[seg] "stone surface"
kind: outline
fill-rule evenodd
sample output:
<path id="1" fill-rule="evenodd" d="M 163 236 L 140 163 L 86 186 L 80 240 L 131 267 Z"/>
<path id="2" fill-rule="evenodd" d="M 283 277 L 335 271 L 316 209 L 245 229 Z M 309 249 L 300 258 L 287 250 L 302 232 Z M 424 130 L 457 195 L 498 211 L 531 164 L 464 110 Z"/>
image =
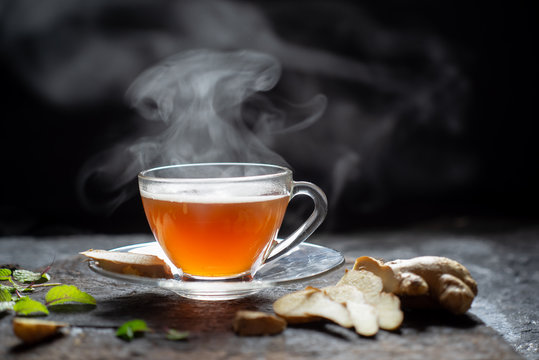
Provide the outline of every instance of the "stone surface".
<path id="1" fill-rule="evenodd" d="M 398 332 L 380 331 L 374 340 L 357 336 L 354 331 L 324 322 L 287 328 L 281 335 L 261 337 L 238 337 L 230 330 L 235 311 L 242 309 L 272 311 L 272 302 L 279 296 L 307 285 L 322 286 L 335 283 L 345 269 L 340 269 L 320 279 L 261 292 L 251 296 L 233 301 L 207 302 L 185 299 L 169 291 L 112 280 L 91 272 L 78 252 L 91 248 L 110 248 L 152 240 L 147 236 L 78 236 L 62 238 L 0 238 L 0 264 L 17 263 L 23 267 L 39 270 L 54 261 L 50 271 L 53 281 L 76 285 L 94 296 L 98 302 L 97 307 L 81 306 L 57 307 L 46 319 L 69 322 L 71 327 L 68 333 L 41 344 L 29 347 L 20 343 L 11 330 L 11 314 L 4 315 L 0 320 L 0 359 L 42 359 L 47 358 L 80 359 L 114 358 L 119 359 L 154 358 L 217 359 L 222 358 L 253 359 L 345 359 L 359 357 L 363 359 L 522 359 L 538 359 L 537 310 L 539 286 L 539 266 L 535 260 L 539 254 L 536 238 L 539 234 L 539 226 L 492 231 L 463 231 L 456 229 L 424 228 L 341 235 L 321 235 L 312 240 L 343 252 L 348 260 L 347 267 L 360 255 L 380 257 L 386 260 L 424 255 L 437 255 L 451 257 L 465 264 L 479 284 L 479 294 L 468 315 L 456 317 L 442 312 L 406 311 L 404 324 Z M 144 319 L 154 331 L 128 343 L 115 337 L 115 329 L 124 322 L 136 318 Z M 189 340 L 176 342 L 165 339 L 166 328 L 191 331 Z M 46 289 L 31 296 L 43 300 Z"/>

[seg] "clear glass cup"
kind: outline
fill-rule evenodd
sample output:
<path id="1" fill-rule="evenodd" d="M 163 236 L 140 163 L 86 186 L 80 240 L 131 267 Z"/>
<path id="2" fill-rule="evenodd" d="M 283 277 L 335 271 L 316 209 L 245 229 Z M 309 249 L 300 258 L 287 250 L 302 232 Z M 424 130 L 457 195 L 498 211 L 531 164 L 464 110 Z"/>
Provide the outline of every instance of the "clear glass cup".
<path id="1" fill-rule="evenodd" d="M 292 171 L 284 167 L 274 165 L 243 163 L 202 163 L 159 167 L 143 171 L 138 176 L 140 192 L 145 212 L 151 229 L 158 243 L 172 264 L 182 271 L 184 280 L 216 280 L 220 281 L 241 280 L 250 280 L 261 266 L 285 255 L 308 238 L 324 220 L 327 212 L 327 200 L 322 190 L 312 183 L 293 180 Z M 290 200 L 297 195 L 307 195 L 314 201 L 314 210 L 305 222 L 287 238 L 280 240 L 277 235 Z"/>

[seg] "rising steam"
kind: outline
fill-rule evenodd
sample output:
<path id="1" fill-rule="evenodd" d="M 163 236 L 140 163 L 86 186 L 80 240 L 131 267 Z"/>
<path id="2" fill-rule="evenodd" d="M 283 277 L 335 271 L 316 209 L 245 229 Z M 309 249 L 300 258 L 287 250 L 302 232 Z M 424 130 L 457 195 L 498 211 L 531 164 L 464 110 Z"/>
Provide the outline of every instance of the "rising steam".
<path id="1" fill-rule="evenodd" d="M 28 81 L 47 98 L 63 104 L 105 103 L 119 89 L 127 89 L 135 75 L 155 61 L 171 54 L 179 53 L 143 73 L 128 89 L 129 101 L 147 121 L 143 137 L 118 144 L 92 158 L 80 171 L 78 190 L 84 206 L 95 211 L 112 210 L 137 191 L 135 186 L 127 186 L 141 169 L 164 164 L 210 161 L 251 161 L 283 164 L 285 158 L 308 180 L 314 181 L 327 192 L 331 209 L 328 221 L 340 210 L 348 217 L 375 211 L 396 196 L 412 192 L 434 194 L 461 187 L 474 179 L 477 166 L 474 159 L 459 143 L 467 131 L 464 115 L 470 88 L 451 47 L 433 33 L 405 28 L 384 27 L 359 5 L 348 2 L 315 3 L 291 2 L 279 7 L 248 2 L 205 0 L 152 3 L 150 15 L 139 3 L 120 3 L 133 11 L 134 19 L 142 22 L 135 32 L 130 26 L 118 38 L 117 22 L 102 26 L 101 20 L 110 12 L 115 20 L 114 1 L 102 0 L 90 12 L 70 4 L 68 13 L 83 15 L 88 27 L 67 28 L 66 33 L 80 32 L 89 39 L 61 62 L 41 56 L 30 58 L 44 63 L 29 63 L 27 73 L 34 75 Z M 18 57 L 27 54 L 29 28 L 6 33 L 5 39 L 21 39 L 20 51 L 11 51 L 15 68 L 27 64 Z M 315 15 L 311 23 L 275 31 L 280 23 L 287 24 L 290 13 L 301 24 L 305 7 L 313 10 Z M 316 96 L 299 109 L 275 97 L 303 101 L 318 93 L 327 94 L 331 101 L 326 108 L 325 96 Z M 55 41 L 42 48 L 53 54 L 66 52 L 50 51 L 59 43 L 56 36 L 47 36 Z M 8 16 L 8 24 L 20 26 L 16 16 Z M 257 51 L 227 52 L 231 49 L 252 49 Z M 314 126 L 310 126 L 324 113 L 324 118 Z M 40 29 L 32 30 L 41 37 Z M 284 70 L 280 80 L 281 64 Z"/>
<path id="2" fill-rule="evenodd" d="M 128 144 L 121 144 L 98 155 L 85 165 L 79 184 L 79 194 L 87 207 L 96 210 L 113 210 L 133 194 L 133 188 L 124 186 L 134 179 L 140 170 L 162 165 L 208 162 L 249 162 L 287 165 L 285 160 L 265 144 L 273 134 L 300 130 L 310 125 L 320 117 L 325 109 L 326 99 L 322 96 L 317 96 L 303 106 L 304 119 L 286 128 L 283 118 L 287 115 L 273 106 L 270 100 L 254 96 L 271 89 L 278 83 L 281 72 L 280 63 L 272 56 L 259 52 L 249 51 L 225 52 L 205 50 L 190 50 L 168 58 L 159 64 L 143 72 L 127 90 L 127 99 L 140 115 L 162 131 L 153 136 L 146 136 Z M 247 115 L 242 112 L 244 101 L 253 98 L 258 110 Z M 90 193 L 95 189 L 101 194 Z"/>

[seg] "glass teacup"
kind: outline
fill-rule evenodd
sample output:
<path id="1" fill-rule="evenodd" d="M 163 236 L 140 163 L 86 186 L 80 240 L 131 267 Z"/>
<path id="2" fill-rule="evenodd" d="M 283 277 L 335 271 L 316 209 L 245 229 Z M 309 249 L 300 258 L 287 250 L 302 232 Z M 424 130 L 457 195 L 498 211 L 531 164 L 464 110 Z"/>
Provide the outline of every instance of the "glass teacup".
<path id="1" fill-rule="evenodd" d="M 241 163 L 202 163 L 159 167 L 143 171 L 139 175 L 139 188 L 145 212 L 152 231 L 158 243 L 172 264 L 182 271 L 184 280 L 250 280 L 261 266 L 284 255 L 307 239 L 323 221 L 327 212 L 327 200 L 322 190 L 312 183 L 293 181 L 292 171 L 284 167 L 274 165 Z M 277 235 L 290 199 L 297 195 L 308 195 L 314 202 L 314 210 L 307 220 L 287 238 L 278 241 Z"/>

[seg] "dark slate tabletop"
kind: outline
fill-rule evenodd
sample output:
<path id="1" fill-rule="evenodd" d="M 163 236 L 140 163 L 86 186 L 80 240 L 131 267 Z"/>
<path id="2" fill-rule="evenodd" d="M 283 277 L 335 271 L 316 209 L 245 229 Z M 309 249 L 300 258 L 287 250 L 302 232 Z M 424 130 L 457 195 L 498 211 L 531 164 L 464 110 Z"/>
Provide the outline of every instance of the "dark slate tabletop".
<path id="1" fill-rule="evenodd" d="M 25 268 L 40 270 L 55 260 L 50 272 L 54 281 L 76 285 L 96 298 L 98 306 L 54 310 L 46 319 L 68 322 L 71 326 L 66 334 L 35 346 L 22 345 L 12 332 L 11 323 L 12 313 L 0 317 L 0 358 L 5 359 L 135 359 L 139 358 L 234 359 L 344 359 L 360 357 L 364 359 L 539 359 L 539 314 L 536 310 L 539 303 L 539 224 L 508 224 L 493 222 L 470 224 L 466 218 L 441 224 L 434 223 L 400 229 L 358 232 L 353 234 L 317 234 L 310 241 L 341 251 L 347 260 L 345 266 L 321 278 L 303 283 L 265 290 L 241 299 L 216 302 L 208 302 L 185 299 L 169 291 L 110 279 L 92 272 L 78 253 L 89 248 L 110 248 L 153 240 L 149 235 L 86 235 L 42 238 L 24 237 L 0 238 L 0 264 L 17 264 Z M 346 267 L 350 267 L 356 257 L 363 255 L 383 258 L 387 260 L 425 255 L 438 255 L 453 258 L 467 266 L 479 285 L 479 293 L 467 315 L 458 317 L 435 311 L 406 311 L 404 323 L 398 332 L 380 331 L 373 340 L 358 336 L 351 330 L 327 323 L 289 327 L 280 335 L 261 337 L 238 337 L 231 330 L 232 318 L 238 309 L 255 309 L 272 312 L 272 302 L 279 296 L 307 285 L 322 286 L 335 283 Z M 129 343 L 114 337 L 115 330 L 121 323 L 135 318 L 144 319 L 154 331 Z M 165 339 L 164 332 L 167 327 L 191 332 L 188 340 L 175 342 Z M 44 292 L 38 292 L 32 296 L 44 298 Z"/>

